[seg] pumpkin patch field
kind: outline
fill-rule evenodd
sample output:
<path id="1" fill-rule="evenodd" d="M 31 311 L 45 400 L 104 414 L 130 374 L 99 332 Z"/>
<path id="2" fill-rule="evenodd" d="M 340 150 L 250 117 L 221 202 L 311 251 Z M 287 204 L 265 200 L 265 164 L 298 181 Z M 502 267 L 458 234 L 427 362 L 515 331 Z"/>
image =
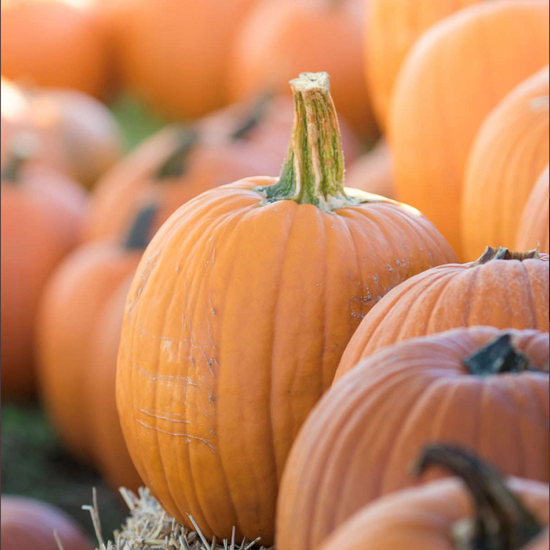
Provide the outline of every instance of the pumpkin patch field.
<path id="1" fill-rule="evenodd" d="M 1 0 L 1 420 L 1 545 L 4 550 L 549 550 L 550 436 L 550 201 L 549 0 Z"/>

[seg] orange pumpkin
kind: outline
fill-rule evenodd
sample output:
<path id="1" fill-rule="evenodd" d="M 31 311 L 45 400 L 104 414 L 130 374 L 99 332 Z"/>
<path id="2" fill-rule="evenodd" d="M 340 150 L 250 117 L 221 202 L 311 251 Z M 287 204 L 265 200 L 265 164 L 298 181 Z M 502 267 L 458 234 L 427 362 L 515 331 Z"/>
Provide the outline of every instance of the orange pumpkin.
<path id="1" fill-rule="evenodd" d="M 282 93 L 288 93 L 288 80 L 303 70 L 326 71 L 331 74 L 333 95 L 340 114 L 363 137 L 372 142 L 378 134 L 363 74 L 362 26 L 363 12 L 362 4 L 354 0 L 294 0 L 281 2 L 260 2 L 246 20 L 236 41 L 231 64 L 232 69 L 229 79 L 230 94 L 233 101 L 246 99 L 270 89 Z"/>
<path id="2" fill-rule="evenodd" d="M 65 550 L 93 550 L 93 546 L 86 537 L 80 527 L 70 517 L 60 510 L 48 504 L 27 498 L 2 496 L 1 503 L 1 544 L 2 550 L 60 550 L 54 537 L 55 530 Z"/>
<path id="3" fill-rule="evenodd" d="M 144 255 L 128 296 L 118 364 L 117 400 L 126 441 L 140 475 L 170 514 L 188 526 L 191 513 L 206 537 L 230 538 L 235 525 L 237 539 L 262 537 L 264 546 L 273 542 L 275 506 L 279 482 L 292 441 L 312 407 L 331 383 L 342 352 L 361 319 L 379 297 L 408 277 L 455 254 L 423 215 L 404 205 L 343 187 L 344 165 L 337 120 L 326 74 L 307 74 L 292 82 L 296 105 L 296 119 L 288 154 L 280 178 L 252 178 L 207 191 L 179 209 L 157 233 Z"/>
<path id="4" fill-rule="evenodd" d="M 524 254 L 512 253 L 505 249 L 488 249 L 481 259 L 473 263 L 441 266 L 416 276 L 394 289 L 377 304 L 361 325 L 347 347 L 338 370 L 337 378 L 350 370 L 362 359 L 382 348 L 409 339 L 457 328 L 481 325 L 493 326 L 498 328 L 535 329 L 545 332 L 549 331 L 549 269 L 548 256 L 540 257 L 535 251 Z"/>
<path id="5" fill-rule="evenodd" d="M 418 465 L 425 469 L 432 466 L 439 466 L 453 473 L 462 481 L 438 481 L 419 488 L 405 491 L 389 496 L 366 508 L 343 526 L 322 546 L 321 550 L 453 550 L 458 547 L 450 541 L 455 540 L 459 547 L 472 548 L 474 542 L 481 548 L 532 550 L 531 544 L 542 544 L 544 539 L 543 525 L 548 525 L 548 485 L 524 479 L 512 479 L 507 483 L 496 470 L 470 453 L 444 445 L 432 445 L 423 452 Z"/>
<path id="6" fill-rule="evenodd" d="M 278 546 L 287 550 L 310 550 L 319 548 L 331 533 L 365 506 L 379 497 L 412 486 L 416 481 L 408 475 L 411 464 L 425 445 L 436 442 L 450 443 L 472 449 L 499 467 L 504 473 L 547 482 L 549 453 L 548 380 L 549 335 L 535 331 L 516 331 L 504 332 L 488 327 L 474 327 L 416 339 L 382 350 L 357 366 L 331 388 L 308 418 L 291 452 L 284 475 L 278 506 Z M 397 545 L 390 548 L 410 548 Z"/>
<path id="7" fill-rule="evenodd" d="M 82 91 L 97 97 L 104 95 L 108 71 L 108 53 L 103 25 L 91 9 L 71 5 L 67 2 L 56 0 L 9 0 L 2 3 L 1 18 L 1 56 L 2 74 L 7 77 L 32 86 L 70 88 Z"/>
<path id="8" fill-rule="evenodd" d="M 276 174 L 280 169 L 281 162 L 288 145 L 288 135 L 291 131 L 294 110 L 291 98 L 281 97 L 271 99 L 267 96 L 248 104 L 235 105 L 215 113 L 205 119 L 196 127 L 170 127 L 163 130 L 149 140 L 107 174 L 98 184 L 84 232 L 85 241 L 119 236 L 130 221 L 135 209 L 154 198 L 160 206 L 152 229 L 152 235 L 168 217 L 182 204 L 209 189 L 251 174 Z M 348 129 L 345 133 L 345 149 L 348 158 L 357 158 L 359 147 L 355 139 Z"/>
<path id="9" fill-rule="evenodd" d="M 373 150 L 351 165 L 346 174 L 346 186 L 358 189 L 371 193 L 394 199 L 395 197 L 394 181 L 392 169 L 392 164 L 391 153 L 386 142 L 383 139 Z"/>
<path id="10" fill-rule="evenodd" d="M 396 78 L 408 52 L 417 40 L 433 25 L 462 8 L 479 3 L 484 0 L 368 0 L 367 23 L 365 35 L 365 53 L 368 84 L 378 122 L 385 129 L 388 118 L 392 94 Z"/>
<path id="11" fill-rule="evenodd" d="M 114 14 L 113 25 L 116 34 L 115 39 L 118 47 L 124 84 L 133 92 L 167 115 L 182 119 L 197 118 L 228 103 L 226 81 L 231 45 L 245 15 L 257 0 L 210 0 L 206 2 L 190 0 L 129 0 Z"/>
<path id="12" fill-rule="evenodd" d="M 527 202 L 520 224 L 516 241 L 516 249 L 526 249 L 539 247 L 541 252 L 546 253 L 550 253 L 549 220 L 549 193 L 550 189 L 549 180 L 549 168 L 547 167 L 536 184 Z"/>
<path id="13" fill-rule="evenodd" d="M 468 261 L 478 258 L 488 243 L 497 243 L 501 246 L 514 247 L 523 210 L 542 170 L 548 165 L 550 144 L 549 135 L 549 74 L 546 68 L 516 88 L 496 107 L 483 124 L 472 148 L 467 165 L 463 191 L 462 214 L 461 219 L 463 254 Z"/>
<path id="14" fill-rule="evenodd" d="M 1 374 L 2 398 L 29 397 L 35 390 L 34 364 L 35 322 L 39 299 L 48 278 L 62 258 L 73 248 L 78 239 L 85 206 L 85 196 L 78 184 L 44 166 L 31 162 L 22 147 L 24 143 L 18 141 L 17 150 L 13 150 L 2 172 L 1 197 L 1 312 L 2 333 L 1 346 Z"/>
<path id="15" fill-rule="evenodd" d="M 109 423 L 104 430 L 116 429 L 119 425 L 117 414 L 107 417 L 108 412 L 115 412 L 109 400 L 114 400 L 114 372 L 106 373 L 107 369 L 114 370 L 116 364 L 113 358 L 99 370 L 92 360 L 97 345 L 94 338 L 97 333 L 106 305 L 119 290 L 121 286 L 135 271 L 148 240 L 149 226 L 156 210 L 153 205 L 141 211 L 131 229 L 125 243 L 106 241 L 90 243 L 79 248 L 59 267 L 49 282 L 42 297 L 38 322 L 38 354 L 42 398 L 48 413 L 64 444 L 75 456 L 84 461 L 93 462 L 103 454 L 112 453 L 116 447 L 122 449 L 123 445 L 115 441 L 110 448 L 101 446 L 93 437 L 93 427 L 98 425 L 94 415 L 105 399 L 104 421 Z M 131 468 L 131 463 L 127 455 L 118 456 L 120 469 Z M 103 388 L 101 392 L 89 390 L 99 386 Z M 123 439 L 119 428 L 119 440 Z"/>
<path id="16" fill-rule="evenodd" d="M 464 173 L 469 151 L 483 121 L 493 108 L 518 84 L 549 63 L 549 5 L 547 0 L 504 0 L 496 2 L 485 2 L 462 10 L 435 25 L 414 46 L 403 65 L 394 89 L 389 126 L 389 136 L 394 162 L 394 172 L 398 198 L 421 210 L 442 232 L 456 251 L 460 253 L 460 211 Z"/>

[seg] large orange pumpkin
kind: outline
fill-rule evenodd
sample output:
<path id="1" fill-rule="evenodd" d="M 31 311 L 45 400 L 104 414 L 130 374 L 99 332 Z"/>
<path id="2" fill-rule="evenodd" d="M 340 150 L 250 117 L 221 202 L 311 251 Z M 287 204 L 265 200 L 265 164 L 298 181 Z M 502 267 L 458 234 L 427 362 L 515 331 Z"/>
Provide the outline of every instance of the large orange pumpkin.
<path id="1" fill-rule="evenodd" d="M 160 206 L 152 228 L 153 234 L 180 205 L 209 189 L 252 174 L 277 174 L 288 145 L 288 135 L 291 131 L 294 110 L 292 100 L 286 97 L 270 98 L 266 95 L 249 104 L 233 105 L 211 115 L 193 127 L 170 127 L 159 132 L 113 169 L 100 181 L 94 194 L 89 216 L 85 225 L 84 238 L 90 240 L 119 236 L 130 221 L 134 211 L 138 206 L 154 197 Z M 348 158 L 355 159 L 358 155 L 359 147 L 352 133 L 348 129 L 345 133 L 345 151 Z"/>
<path id="2" fill-rule="evenodd" d="M 326 71 L 331 74 L 334 98 L 340 114 L 363 137 L 373 142 L 378 133 L 371 107 L 363 72 L 362 26 L 363 12 L 362 4 L 354 0 L 294 0 L 260 2 L 248 17 L 237 38 L 231 65 L 232 69 L 229 82 L 231 98 L 235 101 L 249 98 L 268 89 L 287 94 L 289 78 L 305 70 Z"/>
<path id="3" fill-rule="evenodd" d="M 549 220 L 549 193 L 550 189 L 549 174 L 549 168 L 547 167 L 537 182 L 529 198 L 525 207 L 516 239 L 516 248 L 520 250 L 539 247 L 541 252 L 546 253 L 550 253 Z"/>
<path id="4" fill-rule="evenodd" d="M 395 80 L 408 52 L 425 31 L 442 19 L 465 7 L 478 3 L 484 0 L 368 0 L 367 22 L 365 36 L 365 50 L 368 84 L 378 121 L 381 127 L 386 127 Z"/>
<path id="5" fill-rule="evenodd" d="M 33 393 L 35 388 L 34 364 L 35 322 L 39 299 L 48 278 L 62 258 L 73 248 L 78 239 L 85 206 L 85 195 L 79 185 L 60 174 L 25 158 L 26 154 L 20 147 L 12 152 L 2 171 L 1 198 L 1 321 L 2 327 L 1 350 L 2 398 L 26 397 Z"/>
<path id="6" fill-rule="evenodd" d="M 58 509 L 48 504 L 27 498 L 2 496 L 1 503 L 1 544 L 2 550 L 60 550 L 54 536 L 55 531 L 65 550 L 92 550 L 93 546 L 73 519 Z"/>
<path id="7" fill-rule="evenodd" d="M 394 171 L 398 198 L 421 210 L 442 232 L 456 251 L 460 251 L 460 213 L 463 177 L 469 151 L 481 124 L 498 102 L 518 84 L 549 63 L 549 5 L 547 0 L 503 0 L 496 2 L 485 2 L 460 11 L 434 26 L 413 47 L 402 68 L 395 86 L 389 124 L 389 139 L 394 160 Z"/>
<path id="8" fill-rule="evenodd" d="M 482 126 L 472 148 L 467 165 L 463 191 L 461 223 L 463 255 L 466 260 L 473 260 L 481 254 L 488 243 L 497 243 L 501 246 L 514 247 L 522 212 L 543 169 L 549 165 L 549 75 L 547 67 L 512 91 L 492 112 Z"/>
<path id="9" fill-rule="evenodd" d="M 505 249 L 488 249 L 481 259 L 474 263 L 440 266 L 410 279 L 393 290 L 376 305 L 361 325 L 347 347 L 338 370 L 337 378 L 350 370 L 362 359 L 382 348 L 409 339 L 457 328 L 481 325 L 493 326 L 498 328 L 535 329 L 545 332 L 549 331 L 549 265 L 547 256 L 540 257 L 536 252 L 522 254 L 512 253 Z"/>
<path id="10" fill-rule="evenodd" d="M 103 25 L 90 8 L 72 6 L 69 2 L 58 0 L 8 0 L 2 2 L 1 19 L 1 56 L 2 74 L 7 77 L 32 86 L 70 88 L 82 91 L 97 97 L 104 95 L 108 76 L 108 56 Z"/>
<path id="11" fill-rule="evenodd" d="M 229 55 L 233 41 L 244 17 L 257 0 L 211 0 L 207 1 L 185 0 L 127 0 L 111 19 L 116 35 L 124 84 L 132 91 L 169 116 L 183 119 L 199 117 L 228 103 L 226 80 L 229 64 Z"/>
<path id="12" fill-rule="evenodd" d="M 549 335 L 535 331 L 516 331 L 504 332 L 488 327 L 474 327 L 416 339 L 382 350 L 358 366 L 335 384 L 310 415 L 294 445 L 286 467 L 278 505 L 278 546 L 287 550 L 316 550 L 332 532 L 365 506 L 379 497 L 411 486 L 416 482 L 409 474 L 409 468 L 424 446 L 433 442 L 450 443 L 472 449 L 508 474 L 547 482 L 549 453 L 548 380 Z"/>
<path id="13" fill-rule="evenodd" d="M 70 451 L 81 460 L 92 462 L 102 454 L 113 453 L 115 448 L 123 449 L 118 417 L 114 414 L 114 407 L 109 404 L 115 399 L 114 372 L 108 373 L 108 369 L 115 371 L 116 362 L 112 360 L 98 369 L 93 360 L 98 338 L 98 334 L 106 305 L 119 290 L 121 286 L 135 271 L 148 240 L 149 226 L 154 216 L 154 205 L 141 211 L 129 232 L 125 243 L 105 241 L 90 243 L 81 247 L 65 260 L 49 281 L 42 297 L 38 322 L 38 341 L 39 369 L 42 397 L 47 411 L 63 442 Z M 93 436 L 93 428 L 98 420 L 94 416 L 105 399 L 105 405 L 102 415 L 103 421 L 110 424 L 103 429 L 118 431 L 119 442 L 114 441 L 112 445 L 104 447 Z M 119 457 L 120 469 L 131 468 L 131 463 L 126 454 Z M 96 391 L 99 385 L 103 391 Z"/>
<path id="14" fill-rule="evenodd" d="M 273 543 L 275 506 L 279 482 L 290 447 L 307 414 L 330 384 L 344 348 L 362 318 L 381 295 L 410 276 L 455 255 L 447 244 L 420 212 L 395 202 L 343 187 L 344 165 L 337 120 L 326 74 L 305 74 L 292 83 L 296 105 L 296 119 L 288 154 L 280 178 L 252 178 L 205 192 L 179 209 L 157 233 L 143 257 L 128 296 L 118 364 L 117 399 L 126 441 L 139 473 L 169 513 L 187 525 L 191 513 L 206 537 L 230 538 L 235 525 L 237 538 L 261 536 L 263 545 Z"/>
<path id="15" fill-rule="evenodd" d="M 548 485 L 526 479 L 512 479 L 506 482 L 496 470 L 470 453 L 444 445 L 432 445 L 423 452 L 418 464 L 424 470 L 433 466 L 440 466 L 454 474 L 462 481 L 437 481 L 421 487 L 391 495 L 366 508 L 345 524 L 322 546 L 321 550 L 455 550 L 460 542 L 464 548 L 473 548 L 475 543 L 481 548 L 529 550 L 533 548 L 530 544 L 548 544 L 548 536 L 544 534 L 544 525 L 548 525 Z"/>

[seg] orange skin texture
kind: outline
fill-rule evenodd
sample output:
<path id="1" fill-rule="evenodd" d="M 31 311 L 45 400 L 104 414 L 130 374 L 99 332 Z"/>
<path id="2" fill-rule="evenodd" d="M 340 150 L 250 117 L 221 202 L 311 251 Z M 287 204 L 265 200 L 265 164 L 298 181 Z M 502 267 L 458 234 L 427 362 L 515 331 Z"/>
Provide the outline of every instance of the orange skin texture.
<path id="1" fill-rule="evenodd" d="M 394 178 L 393 179 L 391 153 L 387 144 L 385 141 L 381 141 L 373 150 L 351 165 L 346 172 L 346 185 L 349 187 L 359 189 L 369 193 L 380 195 L 388 198 L 395 199 Z"/>
<path id="2" fill-rule="evenodd" d="M 93 340 L 91 336 L 97 330 L 105 305 L 126 279 L 134 273 L 141 256 L 141 250 L 130 251 L 117 244 L 109 242 L 98 242 L 82 246 L 66 259 L 49 281 L 42 297 L 37 325 L 39 370 L 41 394 L 46 409 L 65 446 L 78 458 L 83 461 L 93 462 L 97 452 L 109 452 L 97 447 L 91 435 L 94 422 L 92 412 L 95 408 L 90 404 L 95 400 L 99 400 L 99 396 L 88 391 L 94 383 L 94 377 L 103 375 L 90 367 L 90 359 L 94 353 Z M 108 389 L 100 397 L 108 399 Z"/>
<path id="3" fill-rule="evenodd" d="M 516 243 L 517 250 L 535 249 L 538 245 L 542 253 L 550 253 L 549 234 L 549 192 L 550 188 L 549 181 L 549 168 L 547 167 L 537 182 L 526 204 L 519 228 Z"/>
<path id="4" fill-rule="evenodd" d="M 141 480 L 130 458 L 122 432 L 117 409 L 115 388 L 117 359 L 126 298 L 133 275 L 123 282 L 106 302 L 102 309 L 98 322 L 92 333 L 92 352 L 89 357 L 87 365 L 92 376 L 88 377 L 86 388 L 87 395 L 93 397 L 87 399 L 89 410 L 88 415 L 92 441 L 96 450 L 96 465 L 103 476 L 115 490 L 124 487 L 136 492 L 142 484 Z"/>
<path id="5" fill-rule="evenodd" d="M 129 0 L 119 8 L 119 20 L 114 26 L 124 84 L 134 93 L 168 116 L 180 119 L 197 118 L 229 103 L 227 94 L 226 81 L 231 45 L 246 14 L 257 0 L 213 0 L 206 2 L 191 0 Z"/>
<path id="6" fill-rule="evenodd" d="M 438 267 L 410 279 L 389 293 L 374 308 L 358 329 L 345 351 L 336 376 L 340 378 L 362 360 L 380 349 L 405 340 L 458 328 L 477 326 L 493 326 L 497 328 L 534 329 L 544 332 L 549 331 L 549 265 L 547 256 L 539 260 L 534 259 L 523 261 L 495 260 L 480 266 L 454 264 Z"/>
<path id="7" fill-rule="evenodd" d="M 486 2 L 465 9 L 436 24 L 418 40 L 405 61 L 394 88 L 389 124 L 389 141 L 392 147 L 397 195 L 399 200 L 418 208 L 436 225 L 460 256 L 461 248 L 460 221 L 463 178 L 469 152 L 481 125 L 493 108 L 517 85 L 548 64 L 549 44 L 549 3 L 543 0 L 505 0 L 497 2 Z"/>
<path id="8" fill-rule="evenodd" d="M 367 80 L 376 116 L 380 126 L 384 128 L 387 126 L 392 94 L 396 78 L 408 52 L 417 40 L 432 26 L 460 9 L 479 3 L 484 0 L 370 0 L 367 5 L 367 13 L 365 39 L 365 52 Z"/>
<path id="9" fill-rule="evenodd" d="M 372 142 L 376 139 L 378 132 L 363 75 L 362 20 L 362 6 L 353 0 L 336 2 L 328 0 L 297 0 L 290 2 L 260 2 L 247 19 L 235 44 L 229 78 L 230 95 L 233 101 L 246 99 L 271 88 L 280 93 L 289 93 L 288 81 L 303 72 L 327 71 L 331 76 L 331 91 L 340 116 L 350 124 L 360 136 Z"/>
<path id="10" fill-rule="evenodd" d="M 48 504 L 27 498 L 2 496 L 1 505 L 2 512 L 1 521 L 1 546 L 3 550 L 58 550 L 58 546 L 52 533 L 56 530 L 63 545 L 64 550 L 93 550 L 94 547 L 74 520 L 62 511 Z"/>
<path id="11" fill-rule="evenodd" d="M 273 101 L 266 119 L 255 128 L 246 139 L 235 141 L 202 142 L 196 145 L 188 158 L 186 171 L 181 177 L 159 180 L 154 177 L 154 173 L 164 162 L 174 149 L 177 138 L 177 131 L 173 126 L 163 130 L 148 140 L 133 153 L 112 169 L 99 183 L 93 196 L 90 212 L 85 224 L 84 241 L 120 236 L 128 225 L 139 205 L 154 200 L 160 204 L 151 237 L 174 211 L 187 201 L 212 188 L 255 174 L 266 174 L 275 175 L 279 172 L 288 147 L 288 138 L 293 124 L 294 108 L 292 99 L 280 96 Z M 237 127 L 243 116 L 243 105 L 234 105 L 217 112 L 202 121 L 200 126 L 208 136 L 225 136 Z M 347 159 L 352 160 L 359 156 L 359 146 L 354 135 L 342 124 L 342 137 Z"/>
<path id="12" fill-rule="evenodd" d="M 541 173 L 548 164 L 550 143 L 549 134 L 549 75 L 547 67 L 513 90 L 492 112 L 482 126 L 471 150 L 464 180 L 461 225 L 462 231 L 463 257 L 470 262 L 478 258 L 489 244 L 513 248 L 515 244 L 522 212 Z"/>
<path id="13" fill-rule="evenodd" d="M 346 523 L 325 543 L 321 546 L 319 550 L 455 550 L 456 546 L 448 539 L 455 523 L 470 517 L 474 512 L 471 500 L 460 481 L 452 480 L 440 480 L 421 487 L 403 491 L 386 497 L 363 510 Z M 530 480 L 510 479 L 509 486 L 543 525 L 548 525 L 548 485 Z M 523 547 L 523 550 L 543 549 L 544 541 Z M 546 535 L 546 547 L 548 547 L 548 540 Z"/>
<path id="14" fill-rule="evenodd" d="M 292 450 L 285 472 L 278 504 L 277 543 L 280 548 L 310 550 L 318 548 L 332 532 L 365 506 L 379 497 L 418 484 L 410 475 L 410 466 L 427 443 L 445 442 L 471 449 L 496 466 L 504 473 L 548 482 L 548 374 L 530 372 L 482 377 L 471 376 L 462 361 L 500 334 L 496 328 L 474 327 L 417 339 L 380 351 L 333 385 L 308 418 Z M 527 355 L 536 368 L 544 369 L 549 359 L 548 335 L 535 331 L 524 331 L 513 334 L 515 347 Z M 414 546 L 393 546 L 408 549 Z"/>
<path id="15" fill-rule="evenodd" d="M 143 257 L 128 296 L 118 361 L 117 403 L 128 448 L 140 475 L 170 514 L 186 525 L 191 513 L 206 537 L 229 538 L 235 525 L 237 539 L 262 537 L 262 545 L 273 543 L 275 506 L 279 482 L 292 442 L 310 410 L 332 382 L 340 356 L 359 322 L 379 296 L 411 275 L 455 255 L 426 219 L 408 207 L 391 202 L 367 204 L 326 213 L 314 206 L 287 200 L 261 206 L 264 196 L 253 188 L 276 183 L 273 178 L 255 178 L 210 190 L 180 208 L 157 233 Z"/>
<path id="16" fill-rule="evenodd" d="M 34 363 L 35 323 L 39 299 L 47 280 L 59 262 L 76 244 L 84 214 L 86 199 L 84 193 L 76 183 L 45 167 L 36 164 L 24 166 L 19 184 L 1 183 L 1 318 L 2 328 L 1 351 L 1 362 L 2 398 L 22 398 L 31 396 L 35 389 Z"/>
<path id="17" fill-rule="evenodd" d="M 1 32 L 1 56 L 2 74 L 7 77 L 32 86 L 67 88 L 76 89 L 97 97 L 104 96 L 108 69 L 108 54 L 103 25 L 91 10 L 73 7 L 66 3 L 53 0 L 34 2 L 17 1 L 2 3 Z"/>

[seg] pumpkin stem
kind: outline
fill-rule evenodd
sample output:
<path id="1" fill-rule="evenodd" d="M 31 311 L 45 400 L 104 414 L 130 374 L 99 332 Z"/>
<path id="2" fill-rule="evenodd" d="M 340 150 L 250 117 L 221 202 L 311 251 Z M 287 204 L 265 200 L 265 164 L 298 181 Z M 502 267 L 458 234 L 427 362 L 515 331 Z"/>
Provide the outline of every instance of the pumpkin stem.
<path id="1" fill-rule="evenodd" d="M 150 203 L 138 211 L 124 242 L 124 248 L 128 250 L 144 250 L 148 245 L 150 241 L 150 236 L 152 225 L 158 211 L 158 203 Z"/>
<path id="2" fill-rule="evenodd" d="M 539 248 L 525 252 L 515 252 L 503 247 L 496 248 L 492 247 L 487 247 L 487 248 L 481 257 L 477 261 L 472 263 L 472 266 L 484 265 L 494 260 L 515 260 L 524 261 L 528 259 L 540 259 L 540 252 Z"/>
<path id="3" fill-rule="evenodd" d="M 177 140 L 177 144 L 174 150 L 160 167 L 156 171 L 155 176 L 157 180 L 173 179 L 183 176 L 187 169 L 187 163 L 188 157 L 191 152 L 200 139 L 200 135 L 197 129 L 192 126 L 184 126 L 179 133 Z"/>
<path id="4" fill-rule="evenodd" d="M 268 113 L 269 107 L 273 99 L 274 95 L 271 91 L 259 95 L 255 101 L 254 101 L 237 126 L 230 134 L 230 139 L 234 141 L 244 140 L 248 138 L 249 134 L 262 123 Z"/>
<path id="5" fill-rule="evenodd" d="M 534 517 L 517 496 L 512 493 L 501 474 L 492 466 L 470 452 L 452 445 L 434 444 L 424 449 L 414 468 L 414 472 L 419 476 L 433 466 L 439 466 L 459 477 L 465 484 L 475 505 L 474 516 L 458 523 L 453 530 L 456 541 L 456 550 L 519 550 L 542 533 L 543 529 L 538 520 Z"/>
<path id="6" fill-rule="evenodd" d="M 527 356 L 522 353 L 514 347 L 511 333 L 506 333 L 490 342 L 485 346 L 478 350 L 472 355 L 464 360 L 464 364 L 472 375 L 481 376 L 489 376 L 501 374 L 512 373 L 518 374 L 522 372 L 536 370 L 531 364 Z"/>
<path id="7" fill-rule="evenodd" d="M 278 183 L 272 186 L 255 188 L 257 191 L 265 195 L 268 203 L 283 200 L 292 200 L 300 204 L 312 204 L 325 211 L 329 212 L 341 207 L 362 203 L 358 199 L 347 197 L 344 188 L 344 157 L 342 149 L 340 131 L 336 111 L 330 92 L 330 80 L 327 73 L 305 73 L 290 82 L 294 97 L 295 109 L 295 118 L 288 152 Z"/>
<path id="8" fill-rule="evenodd" d="M 2 182 L 7 183 L 16 184 L 20 182 L 21 170 L 28 160 L 34 156 L 38 148 L 37 140 L 35 135 L 28 132 L 24 132 L 17 135 L 11 144 L 7 160 L 0 174 Z"/>

